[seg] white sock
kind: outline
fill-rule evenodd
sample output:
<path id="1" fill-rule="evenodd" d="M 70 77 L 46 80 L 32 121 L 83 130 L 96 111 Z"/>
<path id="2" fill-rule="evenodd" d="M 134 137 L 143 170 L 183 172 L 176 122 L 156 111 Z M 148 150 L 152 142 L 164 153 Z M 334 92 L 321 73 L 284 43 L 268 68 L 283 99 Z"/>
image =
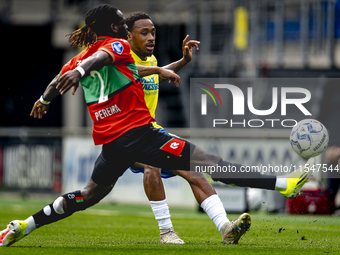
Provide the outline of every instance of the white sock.
<path id="1" fill-rule="evenodd" d="M 34 218 L 31 216 L 25 220 L 27 222 L 27 226 L 25 230 L 25 236 L 29 234 L 36 229 L 36 226 Z"/>
<path id="2" fill-rule="evenodd" d="M 278 178 L 276 179 L 275 190 L 280 191 L 285 191 L 287 188 L 287 178 Z"/>
<path id="3" fill-rule="evenodd" d="M 202 202 L 200 206 L 202 207 L 202 208 L 213 221 L 220 232 L 222 227 L 225 223 L 230 222 L 228 218 L 224 207 L 220 199 L 217 194 L 216 194 L 209 197 Z"/>
<path id="4" fill-rule="evenodd" d="M 169 210 L 169 208 L 166 202 L 167 202 L 166 198 L 165 200 L 159 201 L 149 201 L 154 214 L 157 221 L 158 221 L 159 227 L 160 230 L 164 229 L 168 229 L 173 227 L 171 220 L 171 216 Z"/>

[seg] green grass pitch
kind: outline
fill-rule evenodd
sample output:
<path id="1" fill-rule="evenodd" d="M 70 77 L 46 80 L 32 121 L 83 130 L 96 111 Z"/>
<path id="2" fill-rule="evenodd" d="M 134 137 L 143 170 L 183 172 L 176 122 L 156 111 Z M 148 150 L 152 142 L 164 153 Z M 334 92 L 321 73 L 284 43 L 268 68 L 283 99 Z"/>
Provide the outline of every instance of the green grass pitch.
<path id="1" fill-rule="evenodd" d="M 193 209 L 182 209 L 170 207 L 174 227 L 186 244 L 182 245 L 169 245 L 159 244 L 159 229 L 149 206 L 115 205 L 101 203 L 83 212 L 79 212 L 68 218 L 53 224 L 41 228 L 35 231 L 30 235 L 10 247 L 0 247 L 0 254 L 21 254 L 60 254 L 64 255 L 85 254 L 203 254 L 290 254 L 340 254 L 340 217 L 330 216 L 299 215 L 295 216 L 280 214 L 250 213 L 252 217 L 252 225 L 250 230 L 240 241 L 238 245 L 226 245 L 222 243 L 221 237 L 214 224 L 205 214 Z M 42 208 L 53 200 L 46 200 L 42 201 L 0 197 L 0 226 L 2 230 L 9 221 L 16 219 L 24 219 Z M 233 214 L 227 214 L 230 220 L 236 219 L 239 215 Z"/>

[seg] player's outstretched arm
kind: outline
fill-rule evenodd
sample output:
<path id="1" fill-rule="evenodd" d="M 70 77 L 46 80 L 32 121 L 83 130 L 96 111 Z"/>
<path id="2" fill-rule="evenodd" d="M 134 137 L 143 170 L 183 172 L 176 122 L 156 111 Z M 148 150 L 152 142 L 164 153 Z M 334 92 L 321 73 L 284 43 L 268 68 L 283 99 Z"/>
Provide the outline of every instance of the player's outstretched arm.
<path id="1" fill-rule="evenodd" d="M 104 51 L 98 51 L 91 56 L 86 59 L 76 68 L 72 70 L 67 72 L 61 76 L 57 75 L 47 87 L 44 93 L 41 98 L 36 101 L 34 105 L 30 115 L 36 118 L 41 118 L 47 113 L 49 106 L 50 101 L 59 94 L 64 95 L 73 85 L 73 90 L 72 92 L 74 95 L 79 85 L 80 79 L 85 76 L 88 75 L 91 70 L 98 70 L 105 66 L 114 63 L 110 55 Z"/>
<path id="2" fill-rule="evenodd" d="M 170 80 L 169 83 L 176 84 L 177 84 L 177 88 L 179 86 L 181 81 L 180 78 L 174 71 L 160 67 L 154 67 L 148 66 L 136 65 L 140 77 L 148 76 L 154 74 L 158 74 L 160 78 L 166 80 Z"/>
<path id="3" fill-rule="evenodd" d="M 50 83 L 43 94 L 35 103 L 30 114 L 30 116 L 41 119 L 47 113 L 49 106 L 50 101 L 59 94 L 59 92 L 56 88 L 58 82 L 59 76 L 60 78 L 59 73 Z"/>
<path id="4" fill-rule="evenodd" d="M 196 50 L 199 50 L 198 44 L 200 44 L 200 42 L 195 40 L 192 40 L 188 41 L 189 37 L 189 35 L 187 35 L 183 41 L 182 48 L 183 53 L 183 57 L 179 60 L 165 66 L 162 67 L 173 71 L 176 73 L 181 70 L 184 66 L 192 60 L 192 49 L 194 46 Z M 160 77 L 159 84 L 167 80 L 165 79 Z"/>

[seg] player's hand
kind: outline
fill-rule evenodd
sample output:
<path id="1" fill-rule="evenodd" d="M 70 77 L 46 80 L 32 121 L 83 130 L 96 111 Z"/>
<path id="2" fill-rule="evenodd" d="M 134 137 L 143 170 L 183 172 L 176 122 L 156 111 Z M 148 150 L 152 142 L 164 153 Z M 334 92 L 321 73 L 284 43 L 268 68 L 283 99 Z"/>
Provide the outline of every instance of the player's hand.
<path id="1" fill-rule="evenodd" d="M 199 50 L 198 44 L 200 44 L 200 42 L 195 40 L 192 40 L 188 41 L 189 37 L 189 35 L 187 35 L 183 41 L 182 49 L 183 51 L 183 57 L 186 62 L 187 63 L 191 61 L 192 59 L 192 47 L 195 47 L 196 50 Z"/>
<path id="2" fill-rule="evenodd" d="M 181 82 L 181 79 L 179 75 L 178 75 L 173 71 L 168 69 L 160 68 L 159 77 L 161 79 L 168 80 L 169 78 L 169 83 L 176 84 L 177 84 L 177 87 L 179 87 Z"/>
<path id="3" fill-rule="evenodd" d="M 39 99 L 35 102 L 35 103 L 30 114 L 30 116 L 34 116 L 32 117 L 37 118 L 41 119 L 46 113 L 47 115 L 48 108 L 49 110 L 49 105 L 42 104 Z"/>
<path id="4" fill-rule="evenodd" d="M 56 87 L 56 89 L 58 89 L 61 95 L 65 94 L 72 86 L 73 88 L 72 94 L 74 95 L 79 85 L 80 77 L 81 79 L 81 74 L 76 70 L 71 70 L 62 75 L 59 79 L 58 84 Z"/>

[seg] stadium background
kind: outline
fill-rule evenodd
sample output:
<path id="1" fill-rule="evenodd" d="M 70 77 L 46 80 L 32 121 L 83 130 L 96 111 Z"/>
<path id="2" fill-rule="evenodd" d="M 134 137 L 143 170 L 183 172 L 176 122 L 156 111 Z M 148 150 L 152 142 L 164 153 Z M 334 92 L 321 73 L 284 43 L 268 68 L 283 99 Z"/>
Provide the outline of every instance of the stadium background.
<path id="1" fill-rule="evenodd" d="M 53 194 L 80 188 L 87 182 L 100 147 L 94 147 L 91 138 L 91 123 L 80 89 L 74 97 L 70 94 L 54 99 L 47 116 L 42 120 L 36 120 L 29 116 L 33 104 L 53 77 L 57 74 L 64 63 L 77 53 L 78 49 L 71 48 L 65 35 L 79 27 L 87 10 L 96 5 L 103 3 L 113 4 L 127 16 L 132 12 L 140 10 L 150 14 L 157 28 L 155 54 L 160 66 L 182 58 L 181 44 L 186 34 L 201 41 L 199 52 L 194 52 L 193 61 L 180 72 L 182 83 L 180 90 L 166 83 L 160 86 L 159 105 L 156 114 L 158 122 L 175 134 L 185 137 L 190 137 L 188 103 L 190 78 L 228 77 L 233 78 L 261 77 L 272 78 L 317 78 L 322 80 L 317 92 L 319 99 L 313 103 L 319 114 L 314 117 L 324 123 L 331 133 L 330 145 L 340 145 L 340 133 L 336 132 L 340 121 L 340 87 L 335 82 L 327 82 L 327 78 L 338 78 L 340 61 L 340 1 L 303 0 L 299 1 L 265 1 L 172 1 L 168 0 L 144 1 L 24 0 L 0 0 L 0 19 L 2 59 L 2 85 L 0 113 L 2 117 L 0 132 L 0 194 L 15 193 L 25 195 Z M 122 179 L 107 200 L 124 203 L 148 203 L 142 187 L 142 176 L 128 173 L 126 177 Z M 197 205 L 186 183 L 177 177 L 165 182 L 169 204 L 191 206 Z M 222 146 L 224 151 L 231 149 L 227 145 L 243 151 L 248 147 L 249 131 L 233 129 L 234 133 L 216 132 L 215 136 L 224 139 L 236 138 L 235 142 Z M 272 141 L 262 142 L 263 146 L 255 149 L 261 151 L 271 142 L 276 143 L 276 154 L 282 154 L 281 149 L 289 134 L 286 130 L 277 130 L 265 136 Z M 255 197 L 275 201 L 268 210 L 283 210 L 284 200 L 277 199 L 272 192 L 262 192 Z M 239 191 L 224 201 L 231 203 L 233 199 L 243 197 L 245 192 Z M 218 152 L 207 143 L 201 146 L 212 152 Z M 325 182 L 326 175 L 319 175 L 317 179 Z M 262 131 L 255 138 L 263 137 L 267 131 Z M 319 162 L 326 162 L 321 156 Z M 242 157 L 238 161 L 248 160 Z M 246 153 L 239 153 L 245 157 Z"/>

